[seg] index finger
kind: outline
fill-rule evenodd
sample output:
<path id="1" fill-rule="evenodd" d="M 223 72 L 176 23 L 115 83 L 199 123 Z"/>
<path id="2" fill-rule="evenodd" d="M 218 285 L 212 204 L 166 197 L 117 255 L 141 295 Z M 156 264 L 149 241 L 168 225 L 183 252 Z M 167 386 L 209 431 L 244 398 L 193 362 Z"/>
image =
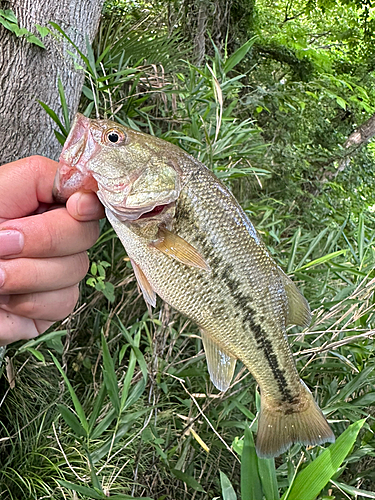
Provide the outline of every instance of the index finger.
<path id="1" fill-rule="evenodd" d="M 53 203 L 52 190 L 58 163 L 42 156 L 33 156 L 0 166 L 0 219 L 13 219 L 23 217 L 32 213 L 37 209 L 40 203 Z"/>

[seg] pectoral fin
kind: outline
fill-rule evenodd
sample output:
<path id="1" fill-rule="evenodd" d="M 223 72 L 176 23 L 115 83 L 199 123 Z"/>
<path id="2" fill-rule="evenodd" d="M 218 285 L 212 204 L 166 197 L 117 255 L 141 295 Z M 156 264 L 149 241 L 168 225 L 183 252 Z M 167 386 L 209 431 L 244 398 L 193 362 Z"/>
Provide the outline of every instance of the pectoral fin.
<path id="1" fill-rule="evenodd" d="M 284 288 L 288 299 L 288 303 L 287 324 L 292 324 L 302 326 L 309 326 L 311 319 L 311 314 L 309 304 L 305 298 L 291 279 L 280 269 L 278 269 L 281 278 L 283 282 Z"/>
<path id="2" fill-rule="evenodd" d="M 184 239 L 173 233 L 165 228 L 159 228 L 158 236 L 158 240 L 152 243 L 153 246 L 163 253 L 188 266 L 200 268 L 208 271 L 210 268 L 198 251 Z"/>
<path id="3" fill-rule="evenodd" d="M 146 303 L 154 307 L 156 306 L 156 296 L 155 292 L 152 288 L 146 277 L 140 267 L 131 259 L 131 263 L 139 286 L 142 292 L 144 299 Z"/>
<path id="4" fill-rule="evenodd" d="M 201 335 L 205 351 L 210 378 L 215 387 L 221 391 L 226 391 L 230 385 L 236 365 L 236 359 L 231 356 L 224 351 L 201 329 Z"/>

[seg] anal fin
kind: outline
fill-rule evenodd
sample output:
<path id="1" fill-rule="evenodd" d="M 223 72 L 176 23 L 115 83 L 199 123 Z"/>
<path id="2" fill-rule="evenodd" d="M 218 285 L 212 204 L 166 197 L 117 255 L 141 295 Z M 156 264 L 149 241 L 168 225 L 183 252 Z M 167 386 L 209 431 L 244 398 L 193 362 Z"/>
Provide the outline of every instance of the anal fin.
<path id="1" fill-rule="evenodd" d="M 199 252 L 185 240 L 176 234 L 170 231 L 165 228 L 161 227 L 158 232 L 158 240 L 151 243 L 152 247 L 153 246 L 163 253 L 188 266 L 199 268 L 209 271 L 210 267 L 209 266 Z"/>
<path id="2" fill-rule="evenodd" d="M 210 374 L 210 378 L 215 387 L 221 391 L 226 391 L 230 385 L 234 372 L 236 364 L 236 358 L 234 358 L 228 354 L 223 350 L 201 329 L 201 335 L 206 356 L 209 374 Z"/>
<path id="3" fill-rule="evenodd" d="M 309 305 L 307 301 L 295 284 L 279 267 L 278 271 L 283 283 L 286 294 L 288 299 L 288 303 L 287 324 L 290 324 L 302 326 L 309 326 L 311 319 L 311 314 Z"/>
<path id="4" fill-rule="evenodd" d="M 156 294 L 140 267 L 131 259 L 131 262 L 137 282 L 142 292 L 144 299 L 146 303 L 154 307 L 156 306 Z"/>

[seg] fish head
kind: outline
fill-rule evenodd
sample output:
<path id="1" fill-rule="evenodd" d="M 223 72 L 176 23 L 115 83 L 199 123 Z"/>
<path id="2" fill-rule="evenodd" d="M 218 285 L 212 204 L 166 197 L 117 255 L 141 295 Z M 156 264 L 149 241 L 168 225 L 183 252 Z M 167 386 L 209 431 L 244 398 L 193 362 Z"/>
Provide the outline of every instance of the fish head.
<path id="1" fill-rule="evenodd" d="M 59 160 L 59 165 L 54 184 L 54 198 L 60 202 L 64 202 L 75 192 L 79 190 L 96 192 L 102 204 L 123 221 L 133 221 L 143 217 L 156 217 L 177 200 L 181 189 L 181 172 L 173 155 L 168 155 L 164 148 L 172 145 L 152 136 L 130 129 L 110 120 L 92 120 L 77 113 Z"/>

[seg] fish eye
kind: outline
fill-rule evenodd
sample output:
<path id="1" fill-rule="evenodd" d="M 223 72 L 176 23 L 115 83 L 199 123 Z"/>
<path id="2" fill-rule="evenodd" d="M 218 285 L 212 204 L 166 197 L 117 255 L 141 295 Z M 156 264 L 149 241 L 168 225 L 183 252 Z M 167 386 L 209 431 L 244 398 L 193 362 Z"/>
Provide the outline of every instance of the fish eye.
<path id="1" fill-rule="evenodd" d="M 122 132 L 118 130 L 114 129 L 111 129 L 106 132 L 105 137 L 106 141 L 114 144 L 122 142 L 125 138 L 125 134 Z"/>

